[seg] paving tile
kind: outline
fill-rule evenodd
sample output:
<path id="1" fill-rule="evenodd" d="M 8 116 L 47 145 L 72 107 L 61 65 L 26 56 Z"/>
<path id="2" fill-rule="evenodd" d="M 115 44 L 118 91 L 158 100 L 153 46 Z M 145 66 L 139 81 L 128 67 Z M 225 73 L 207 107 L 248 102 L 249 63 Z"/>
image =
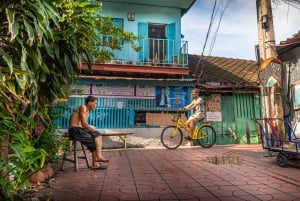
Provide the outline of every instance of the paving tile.
<path id="1" fill-rule="evenodd" d="M 46 187 L 35 193 L 36 197 L 51 199 L 55 201 L 75 201 L 79 200 L 98 201 L 120 201 L 124 200 L 133 201 L 137 200 L 150 201 L 159 200 L 168 201 L 181 200 L 191 201 L 195 200 L 214 201 L 233 201 L 237 200 L 258 201 L 272 200 L 279 201 L 300 201 L 300 176 L 298 167 L 292 167 L 282 168 L 276 165 L 276 158 L 272 157 L 267 158 L 263 157 L 264 151 L 260 145 L 235 145 L 231 146 L 215 146 L 208 149 L 204 149 L 199 147 L 181 148 L 176 150 L 158 149 L 143 149 L 111 150 L 104 150 L 104 155 L 110 159 L 107 170 L 91 170 L 86 167 L 84 159 L 79 161 L 79 169 L 76 173 L 74 170 L 74 164 L 66 163 L 65 171 L 58 171 L 59 164 L 57 164 L 55 171 L 55 177 L 51 179 Z M 217 164 L 211 159 L 219 160 Z"/>

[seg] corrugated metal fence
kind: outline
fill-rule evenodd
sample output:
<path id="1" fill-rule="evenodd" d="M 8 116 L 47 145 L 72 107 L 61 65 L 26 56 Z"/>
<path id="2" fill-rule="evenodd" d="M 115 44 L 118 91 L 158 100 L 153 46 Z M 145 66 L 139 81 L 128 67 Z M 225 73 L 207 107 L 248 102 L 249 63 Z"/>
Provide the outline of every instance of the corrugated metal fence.
<path id="1" fill-rule="evenodd" d="M 261 118 L 260 96 L 256 95 L 242 94 L 236 94 L 234 95 L 222 95 L 221 99 L 222 117 L 222 122 L 216 122 L 212 123 L 217 133 L 217 144 L 232 144 L 239 143 L 243 144 L 250 143 L 258 143 L 258 134 L 254 120 L 254 118 Z M 100 97 L 98 99 L 97 108 L 90 112 L 88 123 L 99 128 L 132 128 L 138 126 L 135 121 L 135 117 L 136 113 L 141 111 L 148 112 L 163 110 L 163 112 L 172 112 L 176 111 L 176 108 L 159 108 L 155 106 L 155 99 L 118 98 L 106 98 Z M 69 118 L 71 114 L 79 105 L 84 104 L 84 97 L 70 97 L 68 102 L 59 104 L 59 106 L 54 110 L 58 117 L 54 122 L 57 128 L 67 129 L 69 125 Z"/>

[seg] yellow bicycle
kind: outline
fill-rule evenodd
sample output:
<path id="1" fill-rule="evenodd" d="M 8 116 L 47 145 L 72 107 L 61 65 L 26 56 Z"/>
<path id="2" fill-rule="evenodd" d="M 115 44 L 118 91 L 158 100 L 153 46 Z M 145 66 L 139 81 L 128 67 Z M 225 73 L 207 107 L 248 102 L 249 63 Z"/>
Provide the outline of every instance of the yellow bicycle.
<path id="1" fill-rule="evenodd" d="M 181 113 L 177 112 L 176 116 L 172 116 L 172 121 L 176 123 L 174 125 L 170 125 L 166 127 L 162 130 L 161 137 L 161 141 L 164 147 L 168 148 L 169 149 L 175 149 L 179 147 L 182 143 L 183 141 L 183 134 L 182 129 L 183 129 L 187 132 L 188 132 L 190 128 L 188 126 L 185 122 L 181 117 Z M 216 140 L 216 133 L 214 128 L 209 124 L 201 122 L 196 125 L 193 133 L 192 140 L 197 140 L 198 144 L 202 147 L 205 148 L 209 148 L 215 144 Z"/>

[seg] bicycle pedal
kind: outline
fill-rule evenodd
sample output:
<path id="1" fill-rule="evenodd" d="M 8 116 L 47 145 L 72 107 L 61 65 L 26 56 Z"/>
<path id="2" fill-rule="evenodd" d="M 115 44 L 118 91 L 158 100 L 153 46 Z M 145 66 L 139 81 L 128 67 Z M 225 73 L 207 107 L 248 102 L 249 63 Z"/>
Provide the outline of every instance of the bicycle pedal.
<path id="1" fill-rule="evenodd" d="M 187 140 L 191 140 L 193 139 L 189 136 L 185 136 L 187 137 L 185 137 L 183 138 Z"/>

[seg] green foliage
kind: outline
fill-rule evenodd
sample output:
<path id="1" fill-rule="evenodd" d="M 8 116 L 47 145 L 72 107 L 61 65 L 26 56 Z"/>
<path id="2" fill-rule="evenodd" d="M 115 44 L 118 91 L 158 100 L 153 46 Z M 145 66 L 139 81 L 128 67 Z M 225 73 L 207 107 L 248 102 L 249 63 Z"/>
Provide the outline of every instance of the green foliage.
<path id="1" fill-rule="evenodd" d="M 59 97 L 66 97 L 68 85 L 72 83 L 79 71 L 78 67 L 84 58 L 89 65 L 94 61 L 102 61 L 110 59 L 113 55 L 111 50 L 123 48 L 114 43 L 109 44 L 110 50 L 103 46 L 100 35 L 107 34 L 131 44 L 137 51 L 139 47 L 134 46 L 134 42 L 137 38 L 132 34 L 114 26 L 110 19 L 101 17 L 101 5 L 99 1 L 79 0 L 12 0 L 1 2 L 0 7 L 0 127 L 0 144 L 9 143 L 9 147 L 12 152 L 11 157 L 5 156 L 1 151 L 0 164 L 1 171 L 0 184 L 0 199 L 12 199 L 14 191 L 18 188 L 28 185 L 28 174 L 36 171 L 44 165 L 45 161 L 57 160 L 57 147 L 61 145 L 54 134 L 49 108 L 52 102 Z"/>
<path id="2" fill-rule="evenodd" d="M 44 166 L 45 160 L 47 155 L 45 150 L 33 147 L 25 130 L 20 127 L 15 129 L 15 123 L 12 118 L 4 117 L 0 114 L 0 126 L 1 130 L 0 135 L 0 142 L 4 141 L 6 135 L 9 133 L 10 140 L 9 147 L 14 153 L 9 157 L 6 163 L 3 158 L 0 158 L 0 169 L 2 170 L 1 175 L 0 182 L 0 186 L 2 190 L 0 193 L 0 198 L 12 200 L 13 198 L 13 194 L 18 188 L 23 187 L 27 187 L 29 183 L 28 180 L 28 172 L 35 172 Z"/>

